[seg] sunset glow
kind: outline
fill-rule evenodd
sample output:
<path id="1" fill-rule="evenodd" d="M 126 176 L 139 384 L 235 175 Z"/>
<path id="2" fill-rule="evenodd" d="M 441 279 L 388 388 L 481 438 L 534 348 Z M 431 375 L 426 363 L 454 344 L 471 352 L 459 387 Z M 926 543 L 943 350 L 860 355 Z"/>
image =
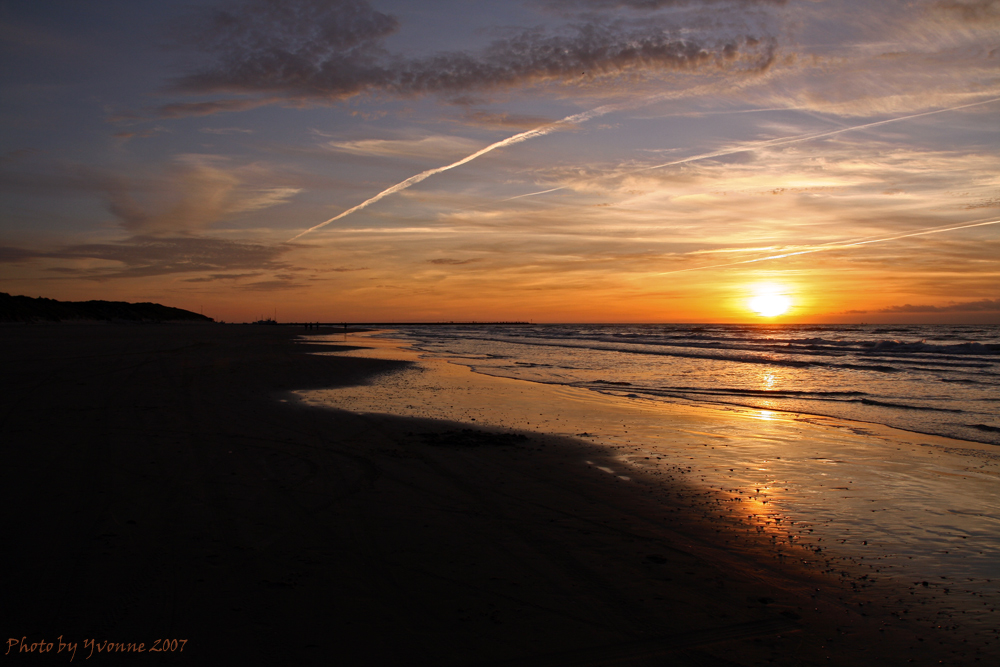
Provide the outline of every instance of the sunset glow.
<path id="1" fill-rule="evenodd" d="M 102 299 L 165 303 L 233 322 L 275 313 L 279 321 L 741 322 L 780 317 L 782 322 L 1000 322 L 1000 65 L 995 53 L 997 9 L 934 0 L 863 2 L 536 0 L 466 4 L 393 0 L 215 0 L 191 6 L 139 0 L 121 12 L 101 3 L 68 3 L 53 12 L 31 3 L 13 3 L 3 17 L 0 46 L 13 65 L 0 76 L 5 101 L 0 170 L 5 206 L 0 217 L 0 291 L 68 300 Z M 745 294 L 741 286 L 763 281 L 802 286 L 795 294 Z"/>
<path id="2" fill-rule="evenodd" d="M 780 294 L 770 293 L 766 293 L 753 297 L 749 302 L 750 308 L 759 315 L 763 317 L 773 317 L 784 314 L 791 307 L 791 300 L 786 296 Z"/>

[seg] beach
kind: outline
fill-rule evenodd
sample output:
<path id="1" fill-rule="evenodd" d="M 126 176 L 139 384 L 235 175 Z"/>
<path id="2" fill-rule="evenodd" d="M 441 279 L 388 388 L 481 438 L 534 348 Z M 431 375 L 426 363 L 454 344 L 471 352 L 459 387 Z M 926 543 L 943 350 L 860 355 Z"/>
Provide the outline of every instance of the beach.
<path id="1" fill-rule="evenodd" d="M 988 446 L 822 419 L 679 407 L 669 410 L 638 401 L 472 373 L 467 368 L 425 360 L 396 342 L 375 340 L 356 332 L 324 336 L 285 326 L 191 325 L 96 325 L 4 326 L 3 430 L 5 446 L 3 501 L 11 564 L 5 570 L 7 661 L 27 664 L 65 660 L 67 652 L 27 653 L 20 646 L 60 640 L 80 643 L 74 662 L 86 658 L 85 641 L 143 644 L 184 639 L 183 649 L 129 659 L 172 664 L 549 665 L 670 665 L 989 664 L 1000 656 L 991 607 L 997 591 L 977 570 L 970 585 L 945 586 L 936 571 L 917 576 L 897 553 L 878 571 L 860 558 L 860 544 L 822 545 L 806 533 L 821 526 L 787 525 L 803 496 L 757 486 L 762 460 L 783 479 L 811 479 L 827 444 L 903 452 L 947 470 L 948 448 L 976 450 L 983 485 L 996 473 Z M 864 486 L 844 505 L 853 516 L 859 503 L 879 500 L 879 470 L 872 458 L 831 476 L 828 493 Z M 786 465 L 775 460 L 778 445 L 799 447 Z M 837 530 L 859 527 L 830 518 Z M 967 548 L 962 563 L 978 563 Z"/>

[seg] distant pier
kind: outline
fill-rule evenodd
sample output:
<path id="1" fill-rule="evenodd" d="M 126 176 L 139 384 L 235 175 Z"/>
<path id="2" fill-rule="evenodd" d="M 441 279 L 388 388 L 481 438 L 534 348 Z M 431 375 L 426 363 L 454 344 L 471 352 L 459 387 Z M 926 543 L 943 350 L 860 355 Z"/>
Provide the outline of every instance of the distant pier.
<path id="1" fill-rule="evenodd" d="M 277 322 L 273 320 L 262 320 L 252 324 L 267 324 L 287 326 L 338 327 L 388 327 L 411 326 L 466 326 L 470 325 L 485 326 L 519 326 L 523 325 L 532 326 L 533 322 L 523 321 L 447 321 L 425 322 L 306 322 Z"/>

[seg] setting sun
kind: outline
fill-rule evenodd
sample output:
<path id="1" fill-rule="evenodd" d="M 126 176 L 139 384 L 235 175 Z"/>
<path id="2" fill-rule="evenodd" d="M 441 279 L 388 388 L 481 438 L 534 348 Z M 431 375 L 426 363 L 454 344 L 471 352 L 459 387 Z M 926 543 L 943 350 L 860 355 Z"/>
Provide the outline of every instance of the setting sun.
<path id="1" fill-rule="evenodd" d="M 792 302 L 790 298 L 778 292 L 777 288 L 769 287 L 758 291 L 757 295 L 749 300 L 749 308 L 762 317 L 774 317 L 785 313 L 790 307 Z"/>

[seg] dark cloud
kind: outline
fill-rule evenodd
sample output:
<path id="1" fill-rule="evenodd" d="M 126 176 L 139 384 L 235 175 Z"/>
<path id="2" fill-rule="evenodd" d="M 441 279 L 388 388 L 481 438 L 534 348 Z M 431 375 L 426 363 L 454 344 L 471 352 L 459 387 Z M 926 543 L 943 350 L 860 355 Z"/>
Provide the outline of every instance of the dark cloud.
<path id="1" fill-rule="evenodd" d="M 915 313 L 948 312 L 996 312 L 1000 311 L 1000 299 L 982 299 L 984 300 L 956 303 L 952 303 L 945 306 L 921 305 L 914 305 L 908 304 L 881 309 L 876 312 L 895 313 Z"/>
<path id="2" fill-rule="evenodd" d="M 37 256 L 34 252 L 24 249 L 6 246 L 0 246 L 0 263 L 9 263 L 25 261 L 33 258 Z"/>
<path id="3" fill-rule="evenodd" d="M 183 92 L 254 92 L 269 91 L 288 95 L 334 97 L 356 94 L 368 86 L 385 85 L 389 74 L 377 61 L 384 56 L 380 40 L 399 29 L 398 19 L 375 10 L 362 0 L 251 0 L 231 9 L 206 12 L 207 16 L 196 18 L 200 27 L 185 39 L 202 50 L 217 56 L 212 67 L 185 77 L 176 83 Z M 207 102 L 204 111 L 210 112 Z"/>
<path id="4" fill-rule="evenodd" d="M 187 103 L 174 103 L 161 106 L 158 110 L 159 115 L 166 118 L 173 118 L 191 116 L 204 116 L 222 112 L 233 112 L 249 110 L 275 102 L 278 99 L 228 99 L 223 100 Z"/>
<path id="5" fill-rule="evenodd" d="M 236 273 L 216 274 L 186 279 L 183 282 L 198 283 L 237 280 L 247 278 L 259 277 L 264 274 L 261 272 L 251 272 L 247 273 Z"/>
<path id="6" fill-rule="evenodd" d="M 282 277 L 277 279 L 265 281 L 260 281 L 243 285 L 242 289 L 250 291 L 277 291 L 300 288 L 306 285 L 288 278 Z"/>
<path id="7" fill-rule="evenodd" d="M 590 20 L 553 33 L 541 29 L 523 30 L 494 41 L 480 53 L 450 52 L 416 59 L 390 55 L 380 46 L 383 38 L 398 29 L 398 20 L 371 8 L 360 0 L 321 1 L 317 0 L 253 0 L 235 10 L 214 12 L 190 40 L 214 58 L 210 65 L 175 81 L 174 90 L 190 94 L 254 95 L 253 99 L 246 98 L 165 105 L 159 113 L 171 116 L 213 113 L 247 108 L 276 101 L 337 100 L 368 92 L 410 95 L 433 93 L 461 97 L 470 92 L 551 81 L 588 81 L 634 73 L 680 70 L 714 65 L 756 70 L 767 68 L 773 59 L 774 42 L 757 35 L 734 35 L 701 39 L 681 37 L 679 31 L 646 22 L 629 25 L 620 21 Z"/>
<path id="8" fill-rule="evenodd" d="M 78 244 L 51 251 L 35 251 L 13 248 L 0 248 L 0 261 L 23 261 L 28 259 L 101 260 L 120 263 L 121 267 L 107 268 L 62 266 L 50 268 L 53 272 L 95 280 L 143 277 L 196 272 L 207 272 L 218 275 L 223 272 L 245 270 L 276 270 L 288 268 L 279 260 L 292 246 L 269 246 L 260 244 L 194 237 L 164 238 L 139 236 L 117 243 Z"/>
<path id="9" fill-rule="evenodd" d="M 479 259 L 467 259 L 463 260 L 448 258 L 427 260 L 429 263 L 437 265 L 464 265 L 479 261 Z"/>
<path id="10" fill-rule="evenodd" d="M 200 132 L 210 134 L 222 135 L 239 134 L 253 134 L 254 130 L 233 127 L 221 128 L 212 128 L 207 127 L 201 128 Z"/>
<path id="11" fill-rule="evenodd" d="M 986 200 L 965 206 L 964 208 L 968 209 L 989 208 L 1000 208 L 1000 197 L 994 197 L 994 198 Z"/>

